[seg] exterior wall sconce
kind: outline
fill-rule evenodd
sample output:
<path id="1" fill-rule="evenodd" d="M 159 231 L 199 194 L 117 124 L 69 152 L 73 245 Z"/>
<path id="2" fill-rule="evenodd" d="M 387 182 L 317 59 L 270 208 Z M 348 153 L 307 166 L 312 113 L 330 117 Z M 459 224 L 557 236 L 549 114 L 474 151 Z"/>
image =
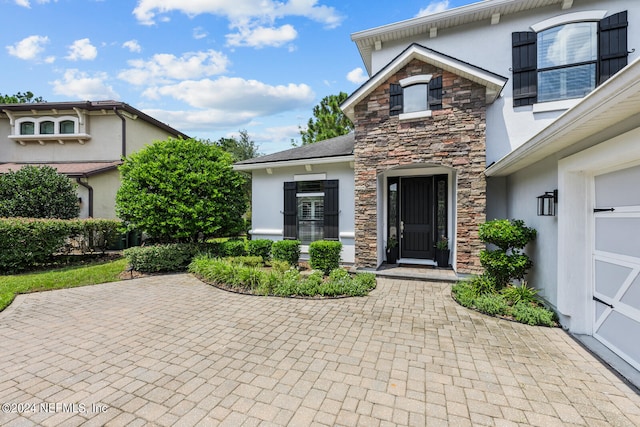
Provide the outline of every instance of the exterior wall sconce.
<path id="1" fill-rule="evenodd" d="M 537 216 L 556 216 L 556 205 L 558 202 L 558 191 L 557 189 L 550 192 L 546 192 L 542 195 L 537 197 Z"/>

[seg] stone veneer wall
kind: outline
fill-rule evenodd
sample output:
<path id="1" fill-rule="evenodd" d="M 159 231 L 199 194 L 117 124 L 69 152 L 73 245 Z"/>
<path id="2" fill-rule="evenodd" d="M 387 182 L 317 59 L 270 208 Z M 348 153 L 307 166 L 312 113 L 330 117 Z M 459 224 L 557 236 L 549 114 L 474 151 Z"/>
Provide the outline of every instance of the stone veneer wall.
<path id="1" fill-rule="evenodd" d="M 482 270 L 479 261 L 479 251 L 485 247 L 478 238 L 478 226 L 486 220 L 485 145 L 486 110 L 485 88 L 466 79 L 417 60 L 413 60 L 355 107 L 355 208 L 356 266 L 372 268 L 377 267 L 377 177 L 383 172 L 402 165 L 440 165 L 455 169 L 457 178 L 456 234 L 457 256 L 457 271 L 461 273 L 477 273 Z M 389 117 L 389 85 L 407 77 L 421 74 L 443 75 L 443 110 L 433 111 L 432 117 L 400 122 L 398 116 Z"/>

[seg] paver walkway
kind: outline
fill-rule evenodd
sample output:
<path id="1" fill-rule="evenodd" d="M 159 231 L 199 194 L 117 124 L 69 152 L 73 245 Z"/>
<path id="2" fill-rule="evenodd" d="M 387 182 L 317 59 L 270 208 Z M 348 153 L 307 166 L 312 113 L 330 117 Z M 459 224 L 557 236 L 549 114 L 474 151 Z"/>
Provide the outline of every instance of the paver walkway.
<path id="1" fill-rule="evenodd" d="M 0 315 L 0 403 L 4 403 L 0 425 L 218 425 L 342 425 L 346 426 L 429 425 L 636 425 L 640 425 L 640 397 L 561 330 L 532 327 L 487 317 L 460 307 L 450 299 L 448 284 L 382 279 L 369 297 L 319 301 L 245 296 L 222 291 L 201 283 L 189 275 L 170 275 L 22 296 Z"/>

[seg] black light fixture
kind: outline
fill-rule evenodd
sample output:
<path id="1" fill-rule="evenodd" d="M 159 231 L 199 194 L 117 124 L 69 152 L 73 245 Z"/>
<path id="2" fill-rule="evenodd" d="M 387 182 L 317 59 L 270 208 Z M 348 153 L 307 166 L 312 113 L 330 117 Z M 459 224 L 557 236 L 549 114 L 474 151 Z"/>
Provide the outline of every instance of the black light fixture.
<path id="1" fill-rule="evenodd" d="M 542 195 L 537 197 L 537 216 L 556 216 L 556 205 L 558 201 L 558 191 L 557 189 L 550 192 L 546 192 Z"/>

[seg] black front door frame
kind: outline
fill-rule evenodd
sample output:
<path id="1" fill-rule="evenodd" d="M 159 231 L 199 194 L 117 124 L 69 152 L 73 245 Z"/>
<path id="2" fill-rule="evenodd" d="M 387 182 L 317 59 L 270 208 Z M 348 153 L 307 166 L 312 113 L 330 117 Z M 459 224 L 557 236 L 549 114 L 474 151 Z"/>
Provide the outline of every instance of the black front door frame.
<path id="1" fill-rule="evenodd" d="M 400 258 L 419 260 L 435 260 L 435 241 L 442 236 L 448 236 L 448 177 L 445 173 L 437 175 L 426 175 L 391 177 L 387 179 L 388 193 L 387 204 L 387 236 L 397 238 Z"/>

